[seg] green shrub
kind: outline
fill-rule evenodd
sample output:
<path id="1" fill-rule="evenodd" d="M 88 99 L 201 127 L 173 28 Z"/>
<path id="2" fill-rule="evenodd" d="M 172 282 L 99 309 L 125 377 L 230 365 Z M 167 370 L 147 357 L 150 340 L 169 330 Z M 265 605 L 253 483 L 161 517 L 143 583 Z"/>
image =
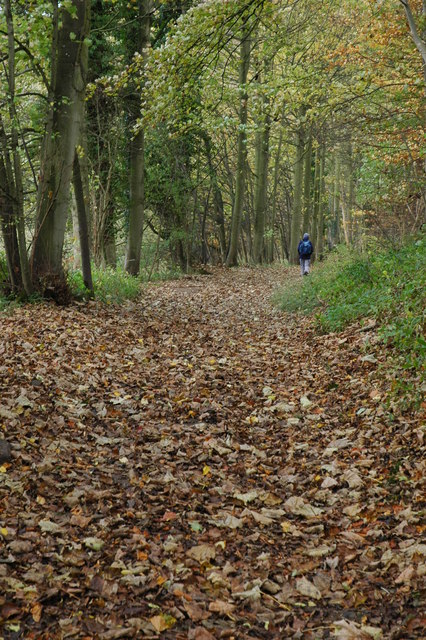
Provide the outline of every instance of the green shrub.
<path id="1" fill-rule="evenodd" d="M 316 264 L 310 277 L 289 281 L 276 296 L 276 302 L 283 310 L 310 313 L 316 310 L 316 321 L 321 330 L 325 332 L 341 330 L 350 323 L 365 317 L 374 318 L 378 321 L 382 338 L 404 356 L 404 367 L 419 369 L 424 363 L 426 352 L 426 344 L 424 336 L 425 312 L 425 238 L 421 237 L 397 249 L 382 249 L 374 242 L 365 254 L 356 253 L 344 248 L 335 249 L 324 263 Z"/>

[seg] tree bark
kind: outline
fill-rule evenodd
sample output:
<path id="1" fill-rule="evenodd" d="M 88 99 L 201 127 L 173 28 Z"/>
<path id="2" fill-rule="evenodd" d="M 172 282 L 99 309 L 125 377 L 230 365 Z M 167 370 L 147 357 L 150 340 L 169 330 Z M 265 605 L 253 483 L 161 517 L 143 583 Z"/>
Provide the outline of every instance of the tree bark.
<path id="1" fill-rule="evenodd" d="M 296 158 L 294 172 L 294 185 L 293 208 L 291 224 L 290 249 L 290 260 L 291 264 L 297 264 L 299 260 L 297 248 L 300 240 L 300 236 L 302 217 L 302 199 L 303 179 L 304 157 L 304 150 L 305 146 L 304 137 L 304 132 L 301 126 L 296 135 Z"/>
<path id="2" fill-rule="evenodd" d="M 281 152 L 283 140 L 283 129 L 284 123 L 285 111 L 283 108 L 278 144 L 274 162 L 274 175 L 271 210 L 270 227 L 270 236 L 268 244 L 268 262 L 271 263 L 274 261 L 274 237 L 276 219 L 277 205 L 277 197 L 279 180 L 280 166 Z"/>
<path id="3" fill-rule="evenodd" d="M 144 171 L 145 167 L 144 152 L 145 147 L 144 140 L 144 130 L 140 129 L 130 143 L 130 196 L 129 225 L 125 266 L 127 272 L 132 275 L 137 276 L 140 270 L 141 251 L 144 220 Z M 152 0 L 141 0 L 139 9 L 140 13 L 140 23 L 138 49 L 145 63 L 147 58 L 147 49 L 150 43 Z M 136 100 L 140 101 L 138 93 Z"/>
<path id="4" fill-rule="evenodd" d="M 250 55 L 251 45 L 249 37 L 245 29 L 242 35 L 240 50 L 239 84 L 240 90 L 239 119 L 239 129 L 237 143 L 237 162 L 235 195 L 232 216 L 230 238 L 230 243 L 226 262 L 226 266 L 230 267 L 236 265 L 238 260 L 238 248 L 240 236 L 242 215 L 244 202 L 244 194 L 246 177 L 247 155 L 247 133 L 246 129 L 248 112 L 247 105 L 248 97 L 246 85 L 250 61 Z"/>
<path id="5" fill-rule="evenodd" d="M 343 227 L 345 242 L 348 246 L 352 244 L 352 237 L 353 233 L 352 226 L 352 214 L 354 194 L 353 168 L 352 155 L 352 147 L 350 142 L 347 143 L 344 166 L 344 171 L 341 172 L 341 199 L 342 213 Z"/>
<path id="6" fill-rule="evenodd" d="M 261 127 L 256 136 L 255 178 L 254 215 L 254 231 L 253 254 L 254 262 L 258 264 L 262 264 L 264 257 L 264 239 L 266 219 L 267 194 L 269 155 L 270 117 L 268 113 L 269 100 L 264 96 L 263 103 L 263 112 L 264 122 Z"/>
<path id="7" fill-rule="evenodd" d="M 27 250 L 25 234 L 25 226 L 23 204 L 23 193 L 22 170 L 19 148 L 18 115 L 16 111 L 15 100 L 15 49 L 14 28 L 10 0 L 5 0 L 5 13 L 8 35 L 8 66 L 9 112 L 11 123 L 11 138 L 13 165 L 13 213 L 16 226 L 19 251 L 19 256 L 22 284 L 27 295 L 30 295 L 32 291 L 32 285 Z M 9 188 L 12 188 L 12 179 L 9 182 Z"/>
<path id="8" fill-rule="evenodd" d="M 423 72 L 426 85 L 426 43 L 424 39 L 424 34 L 420 35 L 410 4 L 407 0 L 400 0 L 400 1 L 404 8 L 410 30 L 412 38 L 416 46 L 422 57 L 423 65 Z M 423 10 L 422 8 L 423 18 L 426 18 L 426 1 L 423 0 Z"/>
<path id="9" fill-rule="evenodd" d="M 303 205 L 303 232 L 311 233 L 311 192 L 312 170 L 312 133 L 309 131 L 305 153 L 304 170 L 304 182 Z"/>
<path id="10" fill-rule="evenodd" d="M 15 294 L 19 293 L 22 288 L 22 280 L 18 240 L 14 212 L 13 202 L 8 181 L 6 166 L 2 155 L 0 155 L 0 214 L 2 234 L 8 270 L 11 292 Z"/>
<path id="11" fill-rule="evenodd" d="M 314 248 L 316 257 L 321 260 L 323 258 L 324 246 L 324 204 L 325 182 L 325 159 L 326 153 L 325 146 L 323 143 L 320 148 L 320 171 L 319 184 L 318 207 L 318 218 L 317 233 Z"/>
<path id="12" fill-rule="evenodd" d="M 226 258 L 226 240 L 224 218 L 224 210 L 222 193 L 219 187 L 216 170 L 213 164 L 211 139 L 207 133 L 202 134 L 205 146 L 207 162 L 210 176 L 210 181 L 213 193 L 214 210 L 215 214 L 214 217 L 218 232 L 221 255 L 223 260 Z"/>
<path id="13" fill-rule="evenodd" d="M 340 243 L 341 239 L 340 211 L 341 207 L 340 188 L 341 163 L 340 152 L 338 148 L 335 153 L 334 170 L 334 178 L 333 201 L 333 217 L 332 238 L 331 236 L 332 243 Z"/>
<path id="14" fill-rule="evenodd" d="M 41 291 L 46 287 L 55 289 L 55 283 L 63 279 L 62 255 L 65 230 L 68 215 L 70 188 L 75 151 L 80 132 L 87 68 L 87 38 L 90 20 L 90 0 L 71 0 L 73 15 L 64 7 L 59 8 L 60 24 L 55 47 L 56 36 L 54 32 L 52 48 L 52 75 L 51 80 L 53 105 L 51 111 L 42 150 L 41 173 L 38 191 L 35 235 L 31 260 L 33 280 Z"/>
<path id="15" fill-rule="evenodd" d="M 321 177 L 320 173 L 321 169 L 321 157 L 320 146 L 318 146 L 315 151 L 315 160 L 314 183 L 313 212 L 312 219 L 312 223 L 311 227 L 310 232 L 311 237 L 314 244 L 314 250 L 316 255 L 316 246 L 318 231 L 318 223 L 320 202 L 321 192 Z"/>
<path id="16" fill-rule="evenodd" d="M 78 223 L 78 231 L 80 246 L 82 272 L 84 284 L 92 296 L 94 292 L 91 269 L 90 254 L 88 219 L 81 172 L 80 161 L 76 151 L 73 166 L 73 181 L 76 204 Z"/>

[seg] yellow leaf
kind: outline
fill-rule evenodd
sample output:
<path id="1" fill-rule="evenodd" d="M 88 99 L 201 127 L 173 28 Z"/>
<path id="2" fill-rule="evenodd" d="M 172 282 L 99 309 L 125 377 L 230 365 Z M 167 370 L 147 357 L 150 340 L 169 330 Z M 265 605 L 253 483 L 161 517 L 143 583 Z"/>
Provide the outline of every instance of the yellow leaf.
<path id="1" fill-rule="evenodd" d="M 209 474 L 211 470 L 211 468 L 207 465 L 205 465 L 203 469 L 203 475 L 205 476 Z"/>
<path id="2" fill-rule="evenodd" d="M 36 498 L 36 502 L 41 505 L 44 505 L 46 501 L 44 497 L 39 495 Z"/>
<path id="3" fill-rule="evenodd" d="M 35 623 L 37 623 L 40 622 L 42 611 L 42 605 L 37 602 L 32 606 L 31 610 L 31 614 Z"/>
<path id="4" fill-rule="evenodd" d="M 281 521 L 281 526 L 283 533 L 288 533 L 291 527 L 291 523 L 288 521 L 283 521 L 282 523 Z"/>
<path id="5" fill-rule="evenodd" d="M 0 534 L 3 538 L 7 537 L 8 533 L 8 532 L 7 528 L 3 527 L 1 528 L 0 529 Z"/>
<path id="6" fill-rule="evenodd" d="M 2 465 L 1 467 L 0 465 L 0 473 L 5 473 L 7 472 L 7 468 L 6 465 Z"/>
<path id="7" fill-rule="evenodd" d="M 166 630 L 172 628 L 176 622 L 176 620 L 173 616 L 165 614 L 160 614 L 149 619 L 152 625 L 157 632 L 161 632 Z"/>

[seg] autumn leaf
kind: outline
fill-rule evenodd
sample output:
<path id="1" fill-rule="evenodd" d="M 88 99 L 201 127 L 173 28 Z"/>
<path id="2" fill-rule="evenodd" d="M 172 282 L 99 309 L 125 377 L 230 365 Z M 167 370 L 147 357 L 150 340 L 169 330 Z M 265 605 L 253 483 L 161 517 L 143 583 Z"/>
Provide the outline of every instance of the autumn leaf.
<path id="1" fill-rule="evenodd" d="M 176 624 L 176 620 L 173 616 L 166 614 L 159 614 L 161 615 L 154 616 L 150 618 L 150 621 L 155 630 L 160 633 L 161 632 L 171 628 Z"/>

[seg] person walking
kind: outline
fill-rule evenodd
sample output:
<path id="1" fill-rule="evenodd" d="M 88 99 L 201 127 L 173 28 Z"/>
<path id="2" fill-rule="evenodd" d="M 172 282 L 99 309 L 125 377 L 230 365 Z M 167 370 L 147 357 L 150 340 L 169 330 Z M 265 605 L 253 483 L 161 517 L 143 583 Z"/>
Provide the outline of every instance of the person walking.
<path id="1" fill-rule="evenodd" d="M 301 271 L 301 275 L 309 275 L 310 263 L 311 257 L 314 250 L 312 243 L 309 238 L 309 234 L 305 233 L 302 240 L 299 243 L 298 248 L 298 252 L 300 261 Z"/>

